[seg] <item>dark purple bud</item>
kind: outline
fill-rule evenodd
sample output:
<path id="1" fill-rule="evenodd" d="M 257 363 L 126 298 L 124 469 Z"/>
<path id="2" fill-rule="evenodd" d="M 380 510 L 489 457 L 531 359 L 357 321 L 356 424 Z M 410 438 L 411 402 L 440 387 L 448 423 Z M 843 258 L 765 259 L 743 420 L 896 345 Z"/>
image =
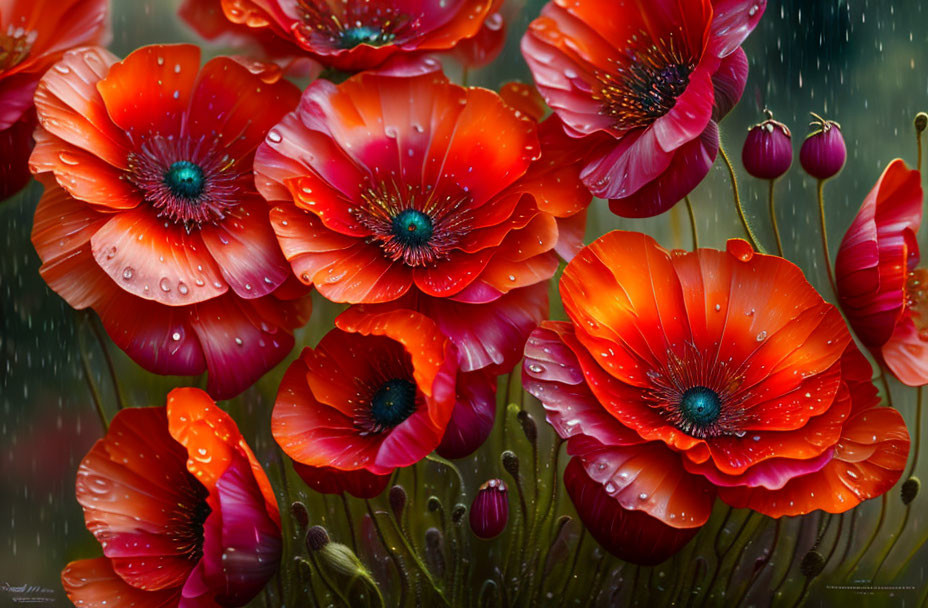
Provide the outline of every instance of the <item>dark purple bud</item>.
<path id="1" fill-rule="evenodd" d="M 772 119 L 772 112 L 767 111 L 768 119 L 750 128 L 742 152 L 742 163 L 749 174 L 756 178 L 770 180 L 778 178 L 787 172 L 791 164 L 793 155 L 790 130 L 783 124 Z"/>
<path id="2" fill-rule="evenodd" d="M 821 180 L 829 179 L 838 173 L 842 168 L 845 162 L 847 154 L 845 143 L 838 122 L 828 121 L 813 113 L 814 120 L 812 124 L 813 132 L 807 136 L 800 149 L 800 162 L 805 171 L 811 176 Z"/>
<path id="3" fill-rule="evenodd" d="M 481 486 L 471 506 L 469 519 L 472 530 L 477 537 L 484 539 L 490 539 L 499 535 L 507 525 L 509 512 L 508 491 L 504 482 L 499 479 L 491 479 Z"/>
<path id="4" fill-rule="evenodd" d="M 306 539 L 307 548 L 311 551 L 319 551 L 331 542 L 325 527 L 316 525 L 309 528 L 307 532 Z"/>
<path id="5" fill-rule="evenodd" d="M 308 526 L 309 518 L 308 510 L 303 502 L 296 501 L 291 504 L 291 513 L 298 525 L 300 530 L 304 529 Z"/>
<path id="6" fill-rule="evenodd" d="M 404 489 L 401 485 L 395 485 L 390 489 L 389 496 L 389 503 L 397 521 L 401 520 L 402 513 L 407 501 L 407 495 Z"/>

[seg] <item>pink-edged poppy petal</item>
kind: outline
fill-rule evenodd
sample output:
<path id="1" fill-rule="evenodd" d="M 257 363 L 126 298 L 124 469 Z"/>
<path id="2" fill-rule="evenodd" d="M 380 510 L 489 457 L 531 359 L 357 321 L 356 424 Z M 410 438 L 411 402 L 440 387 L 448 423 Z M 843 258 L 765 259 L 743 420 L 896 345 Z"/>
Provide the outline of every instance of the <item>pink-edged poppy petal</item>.
<path id="1" fill-rule="evenodd" d="M 452 414 L 436 452 L 442 457 L 452 459 L 462 458 L 471 454 L 485 442 L 492 430 L 495 421 L 496 409 L 496 377 L 482 373 L 459 373 L 456 382 L 457 399 Z"/>
<path id="2" fill-rule="evenodd" d="M 653 565 L 661 563 L 677 552 L 696 535 L 700 527 L 680 528 L 671 526 L 643 511 L 626 509 L 608 493 L 607 488 L 589 477 L 579 458 L 572 458 L 564 472 L 565 487 L 585 527 L 603 548 L 621 559 L 640 565 Z"/>
<path id="3" fill-rule="evenodd" d="M 748 75 L 748 61 L 746 53 L 740 47 L 724 58 L 712 78 L 714 89 L 715 106 L 713 112 L 713 119 L 717 122 L 726 116 L 740 100 L 745 88 Z"/>
<path id="4" fill-rule="evenodd" d="M 249 197 L 237 207 L 228 212 L 225 218 L 217 224 L 201 227 L 200 234 L 209 253 L 218 265 L 224 279 L 240 298 L 251 299 L 267 295 L 281 285 L 290 273 L 290 269 L 280 250 L 275 234 L 268 221 L 267 205 L 259 199 Z"/>
<path id="5" fill-rule="evenodd" d="M 126 168 L 131 144 L 124 132 L 112 122 L 96 85 L 107 74 L 110 67 L 119 60 L 116 56 L 102 48 L 88 48 L 70 51 L 45 74 L 36 91 L 35 102 L 40 125 L 54 135 L 71 144 L 97 156 L 115 167 Z"/>
<path id="6" fill-rule="evenodd" d="M 187 305 L 211 299 L 228 291 L 228 286 L 198 232 L 188 232 L 183 226 L 159 219 L 151 208 L 144 206 L 115 215 L 92 236 L 91 241 L 94 257 L 99 265 L 121 288 L 138 297 L 172 306 Z"/>
<path id="7" fill-rule="evenodd" d="M 712 34 L 707 51 L 718 57 L 725 57 L 734 52 L 754 29 L 759 22 L 766 8 L 767 0 L 712 0 L 713 9 Z"/>
<path id="8" fill-rule="evenodd" d="M 706 61 L 698 66 L 689 77 L 689 83 L 683 94 L 678 97 L 670 111 L 656 120 L 649 128 L 654 130 L 657 143 L 665 152 L 672 152 L 697 138 L 704 132 L 712 117 L 714 99 L 713 74 L 716 66 L 714 61 Z"/>
<path id="9" fill-rule="evenodd" d="M 921 311 L 908 311 L 903 319 L 898 322 L 892 335 L 880 350 L 880 354 L 894 376 L 901 382 L 909 386 L 922 386 L 928 383 L 928 341 L 925 336 L 925 330 L 919 328 L 914 321 L 917 315 L 920 320 Z"/>
<path id="10" fill-rule="evenodd" d="M 630 196 L 664 174 L 668 169 L 675 156 L 674 150 L 666 151 L 658 144 L 657 131 L 651 128 L 644 128 L 627 133 L 620 139 L 605 141 L 591 156 L 581 173 L 582 180 L 595 195 L 601 198 L 622 198 Z"/>
<path id="11" fill-rule="evenodd" d="M 216 399 L 227 399 L 239 394 L 281 361 L 293 349 L 294 341 L 293 335 L 279 327 L 271 326 L 251 302 L 227 296 L 198 304 L 189 321 L 202 346 L 209 374 L 207 392 Z"/>
<path id="12" fill-rule="evenodd" d="M 630 196 L 610 200 L 610 210 L 623 217 L 650 217 L 662 213 L 684 198 L 688 194 L 704 179 L 715 160 L 719 145 L 718 129 L 716 123 L 711 122 L 701 136 L 678 149 L 665 172 Z"/>

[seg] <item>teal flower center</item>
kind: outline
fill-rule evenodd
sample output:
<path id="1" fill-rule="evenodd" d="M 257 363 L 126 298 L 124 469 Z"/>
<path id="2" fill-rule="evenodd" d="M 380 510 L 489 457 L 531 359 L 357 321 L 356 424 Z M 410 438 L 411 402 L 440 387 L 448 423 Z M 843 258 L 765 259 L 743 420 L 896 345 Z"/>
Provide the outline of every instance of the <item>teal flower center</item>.
<path id="1" fill-rule="evenodd" d="M 721 411 L 721 401 L 717 392 L 705 387 L 697 386 L 687 390 L 682 396 L 679 407 L 684 419 L 688 422 L 699 427 L 705 427 L 710 425 L 718 419 Z"/>
<path id="2" fill-rule="evenodd" d="M 370 418 L 381 428 L 394 428 L 412 415 L 416 408 L 416 385 L 410 380 L 397 378 L 389 380 L 381 386 L 371 399 L 370 406 Z"/>
<path id="3" fill-rule="evenodd" d="M 429 216 L 420 211 L 411 208 L 404 210 L 395 216 L 392 222 L 392 235 L 405 247 L 421 247 L 427 244 L 433 233 L 433 223 Z"/>
<path id="4" fill-rule="evenodd" d="M 339 46 L 344 49 L 349 49 L 354 48 L 362 44 L 367 44 L 373 46 L 382 46 L 389 43 L 393 40 L 394 35 L 386 33 L 380 29 L 371 26 L 361 25 L 362 26 L 353 27 L 342 30 L 339 42 Z"/>
<path id="5" fill-rule="evenodd" d="M 188 161 L 177 161 L 170 165 L 164 176 L 164 182 L 174 196 L 186 199 L 196 199 L 202 194 L 205 184 L 204 174 L 201 168 L 197 165 Z"/>

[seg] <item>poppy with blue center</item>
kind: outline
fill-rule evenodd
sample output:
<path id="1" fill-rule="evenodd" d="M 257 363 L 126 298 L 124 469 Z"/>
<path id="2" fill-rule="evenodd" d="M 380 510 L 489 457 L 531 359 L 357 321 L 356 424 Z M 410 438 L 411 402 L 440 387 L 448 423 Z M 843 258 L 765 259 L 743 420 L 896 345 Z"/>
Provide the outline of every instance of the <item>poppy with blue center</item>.
<path id="1" fill-rule="evenodd" d="M 394 237 L 406 247 L 420 247 L 426 245 L 433 234 L 433 224 L 429 216 L 422 212 L 414 209 L 405 209 L 394 217 L 392 224 L 392 232 Z"/>
<path id="2" fill-rule="evenodd" d="M 188 161 L 177 161 L 170 165 L 164 176 L 164 182 L 168 187 L 173 195 L 187 199 L 194 199 L 202 194 L 205 184 L 204 175 L 202 169 L 197 165 Z"/>
<path id="3" fill-rule="evenodd" d="M 416 385 L 410 380 L 396 378 L 388 381 L 381 386 L 371 399 L 370 404 L 370 418 L 379 428 L 394 428 L 413 414 L 416 408 Z"/>
<path id="4" fill-rule="evenodd" d="M 718 419 L 721 412 L 721 401 L 718 394 L 711 389 L 700 386 L 688 389 L 682 396 L 680 402 L 680 410 L 685 420 L 698 427 L 705 427 L 710 425 Z"/>

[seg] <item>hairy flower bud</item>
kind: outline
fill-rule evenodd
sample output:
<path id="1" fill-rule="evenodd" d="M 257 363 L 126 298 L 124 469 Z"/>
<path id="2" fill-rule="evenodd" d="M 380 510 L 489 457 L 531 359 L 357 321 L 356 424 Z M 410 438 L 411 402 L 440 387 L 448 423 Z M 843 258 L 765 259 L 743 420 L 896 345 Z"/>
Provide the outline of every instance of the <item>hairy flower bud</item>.
<path id="1" fill-rule="evenodd" d="M 307 530 L 306 541 L 307 547 L 311 552 L 319 551 L 331 542 L 327 530 L 323 527 L 318 525 L 314 525 Z"/>
<path id="2" fill-rule="evenodd" d="M 812 124 L 813 131 L 807 136 L 800 149 L 800 162 L 805 171 L 813 177 L 822 180 L 831 178 L 841 170 L 846 160 L 847 153 L 845 144 L 839 124 L 833 121 L 828 121 L 813 113 L 814 120 Z"/>
<path id="3" fill-rule="evenodd" d="M 509 510 L 507 486 L 501 479 L 491 479 L 481 486 L 471 506 L 469 519 L 471 528 L 476 536 L 483 539 L 490 539 L 500 534 L 505 528 L 508 521 Z"/>
<path id="4" fill-rule="evenodd" d="M 403 487 L 399 485 L 395 485 L 390 489 L 389 496 L 389 503 L 395 517 L 399 521 L 402 515 L 403 510 L 406 504 L 407 499 L 407 495 Z"/>
<path id="5" fill-rule="evenodd" d="M 519 475 L 519 460 L 517 455 L 512 450 L 507 450 L 502 453 L 501 458 L 503 467 L 513 478 L 518 479 Z"/>
<path id="6" fill-rule="evenodd" d="M 749 174 L 757 178 L 770 180 L 778 178 L 787 172 L 791 164 L 793 155 L 790 130 L 783 124 L 774 120 L 771 112 L 767 111 L 768 119 L 750 128 L 742 152 L 742 163 Z"/>

